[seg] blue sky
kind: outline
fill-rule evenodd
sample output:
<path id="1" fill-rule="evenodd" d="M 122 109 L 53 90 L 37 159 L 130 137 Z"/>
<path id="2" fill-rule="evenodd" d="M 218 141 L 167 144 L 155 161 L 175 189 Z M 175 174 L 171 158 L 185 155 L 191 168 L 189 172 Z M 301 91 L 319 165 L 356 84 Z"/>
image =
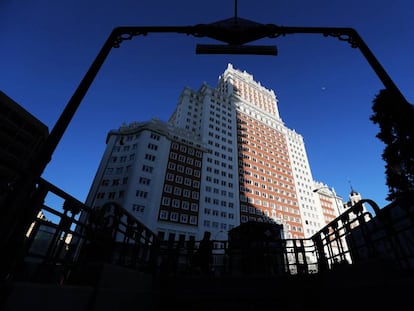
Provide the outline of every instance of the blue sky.
<path id="1" fill-rule="evenodd" d="M 175 107 L 180 93 L 185 85 L 197 89 L 204 81 L 213 86 L 229 63 L 252 74 L 257 81 L 277 94 L 280 114 L 286 125 L 303 135 L 314 179 L 325 182 L 347 201 L 351 185 L 365 198 L 372 199 L 381 206 L 387 205 L 384 166 L 381 156 L 384 146 L 375 136 L 379 128 L 370 121 L 372 101 L 383 85 L 358 50 L 335 38 L 320 35 L 298 34 L 272 39 L 264 39 L 250 44 L 274 44 L 278 46 L 279 56 L 195 55 L 196 43 L 212 43 L 210 39 L 193 37 L 180 34 L 150 34 L 124 43 L 119 49 L 113 49 L 87 94 L 42 176 L 81 201 L 85 200 L 105 147 L 105 139 L 109 130 L 118 128 L 123 122 L 144 121 L 154 117 L 166 121 Z M 0 89 L 52 129 L 59 116 L 112 29 L 118 26 L 183 26 L 214 22 L 232 17 L 235 3 L 231 0 L 192 1 L 188 0 L 167 1 L 155 0 L 54 1 L 4 0 L 0 2 L 0 38 L 2 45 L 0 56 Z M 317 0 L 313 1 L 285 0 L 238 0 L 238 16 L 256 22 L 281 26 L 330 27 L 350 27 L 355 28 L 408 100 L 413 104 L 414 56 L 414 2 L 407 0 Z"/>

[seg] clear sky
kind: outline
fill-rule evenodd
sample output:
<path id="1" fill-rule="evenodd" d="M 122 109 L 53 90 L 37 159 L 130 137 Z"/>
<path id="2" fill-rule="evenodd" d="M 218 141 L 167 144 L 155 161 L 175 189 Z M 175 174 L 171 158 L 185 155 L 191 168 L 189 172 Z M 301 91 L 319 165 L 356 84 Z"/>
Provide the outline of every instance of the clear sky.
<path id="1" fill-rule="evenodd" d="M 348 44 L 335 38 L 320 35 L 298 34 L 272 39 L 259 40 L 250 44 L 274 44 L 278 46 L 279 56 L 195 55 L 195 43 L 217 43 L 212 40 L 179 34 L 150 34 L 124 43 L 119 49 L 113 49 L 90 89 L 56 150 L 50 163 L 43 174 L 44 178 L 80 200 L 85 200 L 105 148 L 105 139 L 109 130 L 118 128 L 123 122 L 146 121 L 153 117 L 165 120 L 172 114 L 184 85 L 196 89 L 205 81 L 212 86 L 216 86 L 218 77 L 231 62 L 236 68 L 250 73 L 267 88 L 274 90 L 278 98 L 280 115 L 286 126 L 303 135 L 314 179 L 328 184 L 347 201 L 351 186 L 365 198 L 375 200 L 381 207 L 387 204 L 384 165 L 381 155 L 384 145 L 375 137 L 379 128 L 370 121 L 372 101 L 383 85 L 359 51 Z M 52 129 L 56 121 L 112 29 L 118 26 L 184 26 L 215 22 L 234 16 L 234 0 L 212 0 L 206 1 L 184 0 L 171 1 L 153 0 L 82 0 L 61 1 L 39 0 L 2 0 L 0 4 L 0 89 Z M 414 2 L 410 0 L 254 0 L 238 0 L 238 16 L 256 22 L 281 26 L 350 27 L 355 28 L 408 100 L 413 103 L 414 61 Z"/>

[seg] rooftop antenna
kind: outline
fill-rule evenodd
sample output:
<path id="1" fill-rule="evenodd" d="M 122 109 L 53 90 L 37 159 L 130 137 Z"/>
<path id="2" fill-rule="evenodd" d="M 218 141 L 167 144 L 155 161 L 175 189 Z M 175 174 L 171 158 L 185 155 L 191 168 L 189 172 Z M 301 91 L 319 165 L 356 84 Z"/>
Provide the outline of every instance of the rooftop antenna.
<path id="1" fill-rule="evenodd" d="M 350 193 L 355 192 L 352 185 L 350 180 L 348 178 L 348 182 L 350 186 L 351 191 L 352 192 Z"/>
<path id="2" fill-rule="evenodd" d="M 237 13 L 238 1 L 236 0 L 234 2 L 234 18 L 237 19 L 238 17 Z"/>

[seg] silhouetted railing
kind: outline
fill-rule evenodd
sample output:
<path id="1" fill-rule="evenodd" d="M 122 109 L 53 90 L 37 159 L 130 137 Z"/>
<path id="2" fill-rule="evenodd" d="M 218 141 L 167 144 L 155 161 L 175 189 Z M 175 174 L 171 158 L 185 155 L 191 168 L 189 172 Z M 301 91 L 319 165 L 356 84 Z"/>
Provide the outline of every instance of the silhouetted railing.
<path id="1" fill-rule="evenodd" d="M 150 271 L 156 267 L 157 252 L 159 248 L 157 236 L 116 203 L 109 202 L 97 210 L 93 210 L 73 197 L 43 179 L 37 185 L 38 192 L 43 194 L 43 202 L 39 209 L 39 213 L 27 233 L 24 255 L 15 272 L 16 280 L 54 282 L 62 283 L 71 278 L 76 271 L 80 271 L 84 265 L 95 263 L 107 263 L 125 266 L 140 270 Z M 60 209 L 55 206 L 60 205 Z"/>
<path id="2" fill-rule="evenodd" d="M 156 275 L 171 276 L 201 274 L 199 267 L 195 264 L 194 257 L 197 252 L 199 241 L 160 241 L 157 236 L 116 203 L 108 202 L 102 208 L 93 210 L 66 193 L 44 180 L 40 180 L 38 188 L 44 195 L 45 201 L 42 205 L 38 216 L 27 233 L 26 249 L 24 258 L 16 270 L 16 279 L 28 281 L 59 282 L 84 282 L 83 278 L 91 265 L 104 263 L 113 264 Z M 338 266 L 351 266 L 374 262 L 384 264 L 393 269 L 404 270 L 414 270 L 414 207 L 409 200 L 402 203 L 393 203 L 380 210 L 372 200 L 362 200 L 323 228 L 309 239 L 279 239 L 247 245 L 239 244 L 235 246 L 229 241 L 214 240 L 214 246 L 211 264 L 211 274 L 215 276 L 231 275 L 280 275 L 315 274 L 334 269 Z M 60 200 L 61 210 L 50 207 L 47 198 L 50 194 L 54 196 L 54 204 Z M 376 213 L 375 217 L 363 208 L 363 204 L 370 204 Z"/>

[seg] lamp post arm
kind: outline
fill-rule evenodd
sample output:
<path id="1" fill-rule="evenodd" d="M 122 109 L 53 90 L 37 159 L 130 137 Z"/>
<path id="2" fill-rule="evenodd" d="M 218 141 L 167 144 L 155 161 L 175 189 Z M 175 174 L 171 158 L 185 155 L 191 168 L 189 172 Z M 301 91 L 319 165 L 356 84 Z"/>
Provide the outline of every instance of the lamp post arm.
<path id="1" fill-rule="evenodd" d="M 386 88 L 392 91 L 395 95 L 400 97 L 403 101 L 407 102 L 403 95 L 355 29 L 351 28 L 335 27 L 291 27 L 279 26 L 272 24 L 263 24 L 255 23 L 244 25 L 238 23 L 239 19 L 231 19 L 223 22 L 208 24 L 200 24 L 192 26 L 122 26 L 114 28 L 92 64 L 82 80 L 50 133 L 48 138 L 35 166 L 35 170 L 40 176 L 50 160 L 53 153 L 80 104 L 97 74 L 112 48 L 117 48 L 124 40 L 131 40 L 134 36 L 143 35 L 150 33 L 178 33 L 190 35 L 197 37 L 208 37 L 232 44 L 242 44 L 262 38 L 274 38 L 291 34 L 301 33 L 306 34 L 321 34 L 335 37 L 342 41 L 347 41 L 354 48 L 358 48 L 370 65 Z"/>
<path id="2" fill-rule="evenodd" d="M 40 176 L 51 159 L 53 153 L 81 103 L 88 90 L 104 62 L 113 47 L 114 40 L 118 35 L 116 30 L 111 32 L 111 33 L 93 62 L 65 107 L 59 118 L 49 134 L 33 168 L 39 177 Z"/>
<path id="3" fill-rule="evenodd" d="M 82 101 L 110 52 L 114 48 L 118 48 L 123 41 L 129 40 L 138 35 L 146 35 L 152 32 L 159 33 L 164 32 L 181 33 L 198 36 L 199 29 L 197 26 L 171 27 L 165 26 L 143 27 L 117 27 L 113 29 L 98 54 L 81 81 L 49 134 L 42 149 L 32 165 L 34 175 L 41 176 L 48 163 L 50 162 L 52 155 L 65 132 Z"/>

